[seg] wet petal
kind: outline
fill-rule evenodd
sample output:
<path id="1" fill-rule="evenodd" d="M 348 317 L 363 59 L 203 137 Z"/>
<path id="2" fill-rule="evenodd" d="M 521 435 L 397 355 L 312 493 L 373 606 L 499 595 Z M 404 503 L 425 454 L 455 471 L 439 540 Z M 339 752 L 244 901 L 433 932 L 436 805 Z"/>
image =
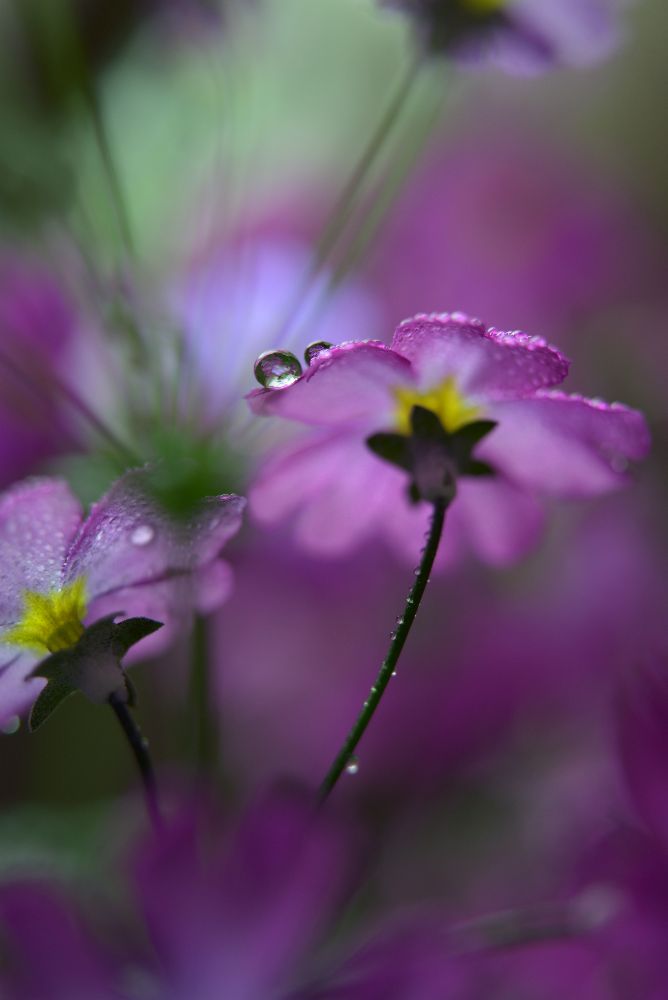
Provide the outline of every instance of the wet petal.
<path id="1" fill-rule="evenodd" d="M 560 496 L 593 496 L 623 485 L 628 461 L 643 459 L 649 448 L 649 434 L 643 414 L 619 404 L 608 404 L 574 395 L 546 392 L 537 394 L 535 398 L 495 404 L 490 410 L 490 416 L 498 421 L 498 426 L 478 448 L 478 456 L 500 469 L 517 483 L 540 492 Z"/>
<path id="2" fill-rule="evenodd" d="M 375 342 L 359 342 L 336 346 L 330 350 L 321 352 L 298 381 L 284 389 L 255 391 L 247 397 L 254 412 L 260 415 L 276 415 L 314 425 L 338 427 L 353 426 L 380 428 L 390 420 L 394 405 L 391 388 L 414 382 L 409 362 L 383 344 Z"/>
<path id="3" fill-rule="evenodd" d="M 453 375 L 460 391 L 478 400 L 514 398 L 533 394 L 537 389 L 561 384 L 568 372 L 568 361 L 563 355 L 540 339 L 518 332 L 507 333 L 487 328 L 479 321 L 458 313 L 436 315 L 419 315 L 400 324 L 394 335 L 391 348 L 410 360 L 423 387 L 435 386 Z"/>
<path id="4" fill-rule="evenodd" d="M 68 554 L 64 574 L 66 581 L 83 575 L 86 579 L 89 599 L 94 600 L 127 587 L 160 583 L 184 576 L 216 558 L 225 544 L 239 529 L 245 501 L 238 496 L 230 495 L 209 498 L 203 502 L 200 512 L 189 521 L 181 523 L 169 518 L 147 492 L 145 473 L 132 471 L 118 481 L 93 508 Z M 135 613 L 151 615 L 149 611 L 135 609 Z"/>
<path id="5" fill-rule="evenodd" d="M 23 604 L 23 590 L 35 590 L 43 593 L 58 587 L 62 581 L 62 567 L 66 552 L 81 522 L 81 507 L 65 483 L 57 479 L 37 478 L 20 483 L 0 496 L 0 627 L 13 623 L 20 617 Z"/>

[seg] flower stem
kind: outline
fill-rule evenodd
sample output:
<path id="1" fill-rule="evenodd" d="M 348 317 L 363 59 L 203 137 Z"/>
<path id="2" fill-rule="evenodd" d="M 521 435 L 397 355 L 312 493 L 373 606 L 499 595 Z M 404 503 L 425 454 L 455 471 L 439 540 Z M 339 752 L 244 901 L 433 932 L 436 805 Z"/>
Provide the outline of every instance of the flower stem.
<path id="1" fill-rule="evenodd" d="M 163 826 L 158 804 L 157 790 L 152 762 L 148 750 L 148 743 L 144 737 L 127 704 L 118 694 L 114 693 L 109 696 L 109 703 L 115 714 L 123 730 L 138 766 L 143 787 L 145 802 L 150 819 L 155 832 L 159 832 Z"/>
<path id="2" fill-rule="evenodd" d="M 445 500 L 436 500 L 433 505 L 433 511 L 424 549 L 416 573 L 415 581 L 408 595 L 403 613 L 397 623 L 388 652 L 362 709 L 319 789 L 318 800 L 321 805 L 327 799 L 351 759 L 379 704 L 386 688 L 394 672 L 424 594 L 438 549 L 441 540 L 447 504 Z"/>

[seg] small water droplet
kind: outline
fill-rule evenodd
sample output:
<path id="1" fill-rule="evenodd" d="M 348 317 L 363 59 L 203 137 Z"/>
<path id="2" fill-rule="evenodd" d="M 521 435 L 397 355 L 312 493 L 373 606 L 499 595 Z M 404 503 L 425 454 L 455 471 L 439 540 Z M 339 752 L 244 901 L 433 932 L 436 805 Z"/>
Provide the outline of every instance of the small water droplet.
<path id="1" fill-rule="evenodd" d="M 359 769 L 359 761 L 358 757 L 353 755 L 349 759 L 346 765 L 345 770 L 347 774 L 354 775 L 358 773 Z"/>
<path id="2" fill-rule="evenodd" d="M 395 670 L 393 670 L 391 674 L 391 677 L 396 677 L 397 675 L 397 671 Z"/>
<path id="3" fill-rule="evenodd" d="M 16 714 L 7 720 L 1 728 L 2 733 L 9 735 L 16 733 L 19 730 L 21 723 L 20 719 Z"/>
<path id="4" fill-rule="evenodd" d="M 135 545 L 141 547 L 148 545 L 155 538 L 155 531 L 153 527 L 147 524 L 142 524 L 134 528 L 131 534 L 131 542 Z"/>
<path id="5" fill-rule="evenodd" d="M 316 341 L 309 344 L 306 348 L 304 353 L 304 357 L 307 365 L 310 365 L 322 352 L 330 349 L 333 345 L 326 341 Z"/>
<path id="6" fill-rule="evenodd" d="M 256 379 L 264 388 L 273 389 L 284 388 L 294 383 L 302 374 L 301 364 L 296 356 L 289 351 L 281 350 L 264 351 L 257 359 L 254 366 L 254 374 Z"/>

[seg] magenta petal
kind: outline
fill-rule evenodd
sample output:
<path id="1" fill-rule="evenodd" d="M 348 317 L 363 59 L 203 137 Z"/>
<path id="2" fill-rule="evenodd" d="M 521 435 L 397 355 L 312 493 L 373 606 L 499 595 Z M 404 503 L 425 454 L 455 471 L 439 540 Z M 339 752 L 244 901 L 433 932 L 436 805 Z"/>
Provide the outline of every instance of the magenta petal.
<path id="1" fill-rule="evenodd" d="M 23 590 L 35 590 L 43 593 L 60 586 L 63 561 L 68 548 L 81 522 L 81 507 L 65 483 L 57 479 L 36 478 L 18 484 L 0 496 L 0 627 L 12 624 L 20 617 L 23 605 Z"/>
<path id="2" fill-rule="evenodd" d="M 392 348 L 411 361 L 422 385 L 432 386 L 453 375 L 461 391 L 476 398 L 504 399 L 533 394 L 538 388 L 559 385 L 567 375 L 569 363 L 563 355 L 540 339 L 518 332 L 506 333 L 485 327 L 478 321 L 458 313 L 435 315 L 419 315 L 400 324 L 393 337 Z"/>
<path id="3" fill-rule="evenodd" d="M 609 491 L 623 484 L 628 461 L 645 457 L 649 447 L 649 434 L 643 414 L 619 404 L 608 404 L 574 395 L 544 392 L 531 399 L 496 403 L 487 414 L 499 424 L 479 447 L 478 454 L 519 484 L 543 493 L 559 496 L 592 496 Z"/>
<path id="4" fill-rule="evenodd" d="M 232 495 L 210 498 L 203 502 L 200 513 L 189 522 L 183 523 L 170 519 L 145 490 L 145 473 L 134 471 L 121 478 L 93 508 L 68 554 L 64 574 L 65 580 L 72 580 L 82 575 L 86 578 L 89 599 L 93 600 L 123 588 L 158 583 L 186 575 L 217 557 L 224 545 L 239 530 L 245 499 Z"/>
<path id="5" fill-rule="evenodd" d="M 340 345 L 322 353 L 298 381 L 283 389 L 261 390 L 249 395 L 251 409 L 258 415 L 276 415 L 314 425 L 343 427 L 356 426 L 382 427 L 391 415 L 393 403 L 390 388 L 414 381 L 411 366 L 406 360 L 383 344 L 374 342 L 360 342 Z"/>

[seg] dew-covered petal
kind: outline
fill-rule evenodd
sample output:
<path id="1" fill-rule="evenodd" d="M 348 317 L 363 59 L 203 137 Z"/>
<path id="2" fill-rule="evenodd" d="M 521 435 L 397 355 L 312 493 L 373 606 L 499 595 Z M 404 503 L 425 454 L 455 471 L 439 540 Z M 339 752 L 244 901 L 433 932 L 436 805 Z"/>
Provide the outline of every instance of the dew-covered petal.
<path id="1" fill-rule="evenodd" d="M 63 480 L 48 478 L 35 478 L 16 485 L 0 496 L 0 628 L 13 623 L 20 617 L 23 605 L 23 591 L 32 590 L 44 593 L 60 586 L 66 552 L 81 522 L 81 507 Z"/>
<path id="2" fill-rule="evenodd" d="M 623 484 L 629 460 L 643 459 L 649 448 L 649 433 L 643 415 L 618 403 L 610 404 L 556 392 L 543 392 L 530 399 L 495 404 L 487 414 L 499 424 L 478 448 L 477 454 L 521 485 L 539 492 L 559 496 L 587 497 L 607 492 Z"/>
<path id="3" fill-rule="evenodd" d="M 151 585 L 181 577 L 217 558 L 224 545 L 239 529 L 246 500 L 233 494 L 204 499 L 199 513 L 186 522 L 170 518 L 148 493 L 146 475 L 139 471 L 129 473 L 119 480 L 93 508 L 68 553 L 64 577 L 69 581 L 83 575 L 86 579 L 88 598 L 93 600 L 123 588 L 140 585 Z M 151 617 L 149 611 L 134 611 Z"/>
<path id="4" fill-rule="evenodd" d="M 37 661 L 35 655 L 27 651 L 18 651 L 14 648 L 0 645 L 0 727 L 4 727 L 16 716 L 22 716 L 33 703 L 46 683 L 43 679 L 27 678 Z"/>
<path id="5" fill-rule="evenodd" d="M 276 415 L 313 425 L 340 427 L 347 426 L 382 427 L 391 416 L 394 404 L 391 388 L 412 383 L 414 379 L 409 362 L 383 344 L 376 342 L 357 342 L 340 345 L 320 353 L 298 381 L 283 389 L 255 391 L 247 397 L 252 410 L 259 415 Z"/>
<path id="6" fill-rule="evenodd" d="M 453 375 L 460 391 L 477 399 L 505 399 L 531 395 L 538 389 L 561 384 L 568 372 L 568 361 L 562 354 L 541 340 L 520 332 L 504 332 L 486 328 L 481 322 L 459 313 L 447 314 L 419 315 L 400 324 L 393 337 L 392 348 L 411 362 L 422 387 L 429 388 Z"/>

